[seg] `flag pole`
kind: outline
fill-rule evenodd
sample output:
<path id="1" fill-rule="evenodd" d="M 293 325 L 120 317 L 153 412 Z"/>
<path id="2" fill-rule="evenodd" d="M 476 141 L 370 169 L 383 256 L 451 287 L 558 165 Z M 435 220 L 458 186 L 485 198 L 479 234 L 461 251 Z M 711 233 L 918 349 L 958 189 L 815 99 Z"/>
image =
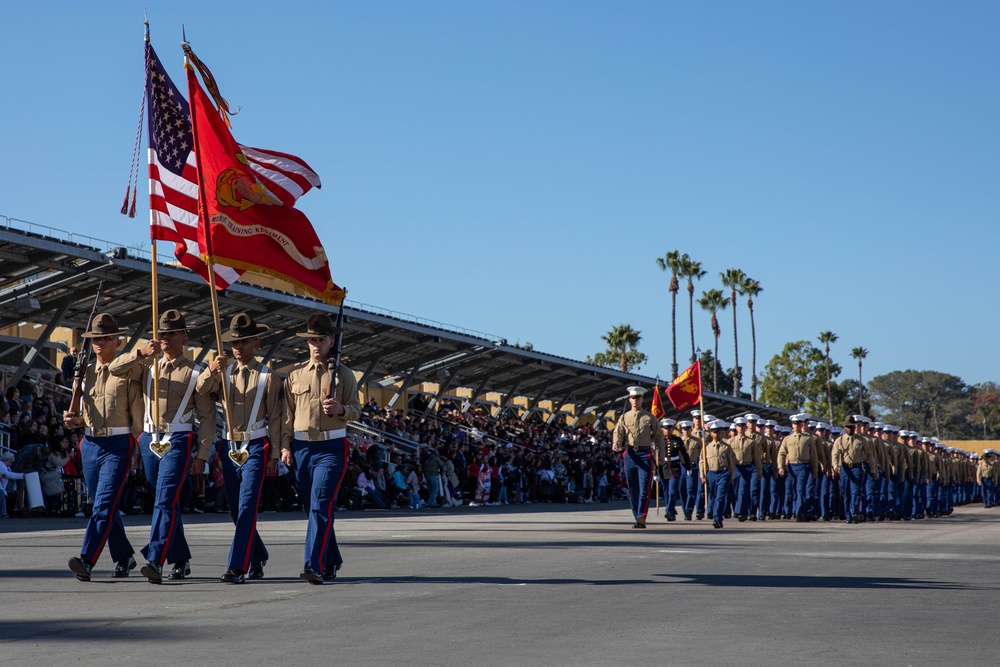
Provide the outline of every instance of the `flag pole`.
<path id="1" fill-rule="evenodd" d="M 220 316 L 216 288 L 214 255 L 211 243 L 211 234 L 207 217 L 206 194 L 200 153 L 195 149 L 199 185 L 198 192 L 199 228 L 204 224 L 205 238 L 205 259 L 208 275 L 217 353 L 224 354 L 221 336 Z M 220 369 L 222 379 L 220 383 L 224 416 L 230 437 L 235 430 L 231 419 L 227 385 L 225 378 L 228 366 Z M 197 147 L 197 115 L 194 110 L 194 101 L 191 96 L 189 83 L 189 100 L 193 143 Z M 185 52 L 185 69 L 193 73 L 187 54 L 191 51 L 184 34 L 182 45 Z"/>
<path id="2" fill-rule="evenodd" d="M 152 302 L 152 340 L 159 340 L 158 321 L 158 272 L 157 247 L 155 237 L 151 241 L 151 280 Z M 153 360 L 152 375 L 153 394 L 152 401 L 154 435 L 153 440 L 158 441 L 160 430 L 159 393 L 158 362 L 155 356 Z"/>
<path id="3" fill-rule="evenodd" d="M 150 228 L 151 238 L 151 288 L 152 340 L 159 340 L 158 320 L 159 316 L 158 299 L 158 269 L 157 246 L 152 224 Z M 151 370 L 153 394 L 151 401 L 153 415 L 152 419 L 154 432 L 151 434 L 154 442 L 159 441 L 160 429 L 158 359 L 154 356 Z M 147 45 L 145 69 L 147 95 L 151 95 L 149 51 L 148 47 L 150 36 L 148 19 L 144 11 L 145 41 Z M 154 212 L 151 204 L 151 218 Z M 150 113 L 152 113 L 152 105 L 150 105 Z M 152 199 L 152 189 L 150 193 Z"/>
<path id="4" fill-rule="evenodd" d="M 220 355 L 225 353 L 222 346 L 220 316 L 217 297 L 213 254 L 208 253 L 206 262 L 209 278 L 213 316 L 213 321 L 216 339 L 217 351 Z M 232 436 L 235 429 L 230 417 L 230 412 L 227 385 L 225 378 L 228 366 L 221 369 L 222 379 L 220 383 L 223 405 L 223 410 L 230 436 Z M 202 172 L 199 168 L 199 180 Z M 203 183 L 199 189 L 203 192 Z M 206 212 L 202 207 L 202 213 Z"/>
<path id="5" fill-rule="evenodd" d="M 705 440 L 706 433 L 705 426 L 705 413 L 703 397 L 704 392 L 702 389 L 699 393 L 699 409 L 701 413 L 701 418 L 699 419 L 700 427 L 700 435 L 702 442 L 702 452 L 707 444 Z M 702 471 L 705 475 L 704 491 L 705 503 L 705 514 L 707 517 L 709 506 L 707 476 L 707 470 Z M 699 368 L 699 379 L 700 377 L 700 366 Z M 707 454 L 705 458 L 707 460 Z M 700 363 L 700 361 L 695 363 Z"/>

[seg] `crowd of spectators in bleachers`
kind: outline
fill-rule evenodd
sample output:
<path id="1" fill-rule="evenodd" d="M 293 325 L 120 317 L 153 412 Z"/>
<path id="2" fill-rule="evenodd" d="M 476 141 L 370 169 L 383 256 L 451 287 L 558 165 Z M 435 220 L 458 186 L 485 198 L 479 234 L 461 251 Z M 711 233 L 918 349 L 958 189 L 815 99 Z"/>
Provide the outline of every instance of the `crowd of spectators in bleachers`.
<path id="1" fill-rule="evenodd" d="M 369 430 L 353 436 L 351 462 L 338 499 L 339 509 L 389 508 L 536 503 L 590 503 L 621 499 L 625 495 L 619 457 L 611 452 L 609 431 L 587 427 L 551 426 L 538 419 L 524 421 L 512 414 L 493 418 L 487 410 L 445 401 L 429 412 L 419 398 L 410 413 L 377 406 L 374 400 L 365 405 L 360 423 Z M 15 386 L 4 387 L 0 409 L 0 430 L 7 434 L 9 448 L 0 467 L 0 483 L 8 492 L 7 502 L 0 509 L 0 516 L 50 515 L 61 516 L 83 515 L 89 510 L 82 482 L 79 433 L 62 426 L 62 415 L 70 400 L 61 373 L 27 376 Z M 227 511 L 217 447 L 203 479 L 189 485 L 183 504 L 188 512 Z M 287 511 L 302 509 L 293 475 L 281 464 L 277 475 L 266 478 L 261 503 L 262 512 Z M 125 513 L 150 513 L 153 496 L 141 469 L 130 473 L 121 508 Z M 24 473 L 38 472 L 46 496 L 44 508 L 29 508 L 25 497 Z"/>

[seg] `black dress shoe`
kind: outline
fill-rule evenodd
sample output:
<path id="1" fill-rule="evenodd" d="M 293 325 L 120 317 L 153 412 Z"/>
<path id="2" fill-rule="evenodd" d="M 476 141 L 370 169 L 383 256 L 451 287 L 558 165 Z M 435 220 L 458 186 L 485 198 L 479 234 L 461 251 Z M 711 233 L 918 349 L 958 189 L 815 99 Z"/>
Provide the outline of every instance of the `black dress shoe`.
<path id="1" fill-rule="evenodd" d="M 140 571 L 143 576 L 146 576 L 150 583 L 155 584 L 162 584 L 162 566 L 148 561 L 141 569 Z"/>
<path id="2" fill-rule="evenodd" d="M 737 518 L 739 522 L 743 522 L 747 521 L 747 517 L 743 516 L 738 516 Z"/>
<path id="3" fill-rule="evenodd" d="M 713 528 L 717 529 L 721 529 L 723 527 L 722 523 L 721 523 L 717 521 L 713 521 Z"/>
<path id="4" fill-rule="evenodd" d="M 697 520 L 702 520 L 705 518 L 703 513 L 699 513 L 695 515 Z"/>
<path id="5" fill-rule="evenodd" d="M 751 515 L 748 517 L 749 521 L 757 522 L 758 518 L 756 515 Z"/>
<path id="6" fill-rule="evenodd" d="M 684 512 L 684 520 L 689 521 L 693 520 L 692 519 L 692 512 Z"/>
<path id="7" fill-rule="evenodd" d="M 676 520 L 676 515 L 668 515 L 667 514 L 666 519 L 668 522 L 672 522 Z"/>
<path id="8" fill-rule="evenodd" d="M 334 567 L 328 567 L 323 571 L 322 577 L 323 581 L 327 582 L 335 580 L 337 577 L 337 572 L 341 566 Z"/>
<path id="9" fill-rule="evenodd" d="M 137 565 L 136 560 L 131 555 L 129 558 L 118 561 L 114 570 L 111 576 L 114 578 L 124 578 L 129 576 L 131 570 L 135 569 Z"/>
<path id="10" fill-rule="evenodd" d="M 299 578 L 307 581 L 311 584 L 318 585 L 322 585 L 324 580 L 320 574 L 313 568 L 307 565 L 300 573 Z"/>
<path id="11" fill-rule="evenodd" d="M 79 581 L 88 582 L 91 580 L 91 575 L 92 565 L 81 557 L 74 557 L 68 560 L 69 567 L 74 573 Z"/>
<path id="12" fill-rule="evenodd" d="M 246 578 L 253 580 L 259 580 L 264 578 L 263 568 L 266 564 L 266 561 L 259 562 L 251 563 L 249 571 Z"/>
<path id="13" fill-rule="evenodd" d="M 223 583 L 234 584 L 240 584 L 244 583 L 245 579 L 244 573 L 234 568 L 230 567 L 220 578 Z"/>
<path id="14" fill-rule="evenodd" d="M 190 561 L 183 561 L 175 564 L 175 565 L 167 577 L 171 580 L 182 580 L 191 574 Z"/>

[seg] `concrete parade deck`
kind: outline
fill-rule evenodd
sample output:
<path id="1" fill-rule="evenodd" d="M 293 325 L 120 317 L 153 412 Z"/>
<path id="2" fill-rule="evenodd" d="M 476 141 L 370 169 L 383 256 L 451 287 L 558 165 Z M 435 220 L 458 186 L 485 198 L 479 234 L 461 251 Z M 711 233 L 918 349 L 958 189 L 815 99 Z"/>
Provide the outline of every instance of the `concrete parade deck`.
<path id="1" fill-rule="evenodd" d="M 631 515 L 623 504 L 543 506 L 339 512 L 336 524 L 346 563 L 335 584 L 315 587 L 299 579 L 306 522 L 300 513 L 261 515 L 259 530 L 272 555 L 264 580 L 236 586 L 221 584 L 233 528 L 225 515 L 185 515 L 186 531 L 194 556 L 191 579 L 152 586 L 136 570 L 128 580 L 111 580 L 112 562 L 105 551 L 90 583 L 77 582 L 65 563 L 79 551 L 85 519 L 9 519 L 0 521 L 0 662 L 6 666 L 164 664 L 515 665 L 963 665 L 991 659 L 996 649 L 996 616 L 1000 601 L 1000 509 L 960 508 L 948 519 L 854 525 L 840 523 L 726 522 L 725 530 L 713 530 L 709 521 L 668 523 L 651 514 L 649 530 L 631 530 Z M 149 516 L 125 517 L 128 535 L 137 549 L 146 542 Z"/>

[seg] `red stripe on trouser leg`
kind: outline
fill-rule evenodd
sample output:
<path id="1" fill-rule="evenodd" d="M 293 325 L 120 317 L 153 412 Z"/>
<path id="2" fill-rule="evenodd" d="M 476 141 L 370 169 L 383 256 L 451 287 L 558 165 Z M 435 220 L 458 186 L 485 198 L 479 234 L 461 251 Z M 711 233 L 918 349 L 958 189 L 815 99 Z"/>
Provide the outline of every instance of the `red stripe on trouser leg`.
<path id="1" fill-rule="evenodd" d="M 645 502 L 640 513 L 641 516 L 646 516 L 648 512 L 648 508 L 653 479 L 653 460 L 652 449 L 648 454 L 650 467 L 650 471 L 647 477 L 646 497 Z"/>
<path id="2" fill-rule="evenodd" d="M 129 449 L 128 458 L 124 466 L 124 472 L 118 485 L 118 489 L 114 501 L 109 509 L 107 525 L 96 546 L 92 555 L 88 553 L 87 558 L 88 562 L 95 563 L 105 546 L 111 531 L 125 485 L 127 480 L 135 443 L 134 437 L 130 433 L 129 438 Z M 90 441 L 95 445 L 94 441 Z"/>
<path id="3" fill-rule="evenodd" d="M 330 533 L 333 527 L 333 514 L 339 492 L 339 489 L 346 474 L 349 451 L 349 445 L 346 438 L 341 439 L 344 449 L 342 470 L 340 478 L 334 488 L 327 513 L 327 525 L 321 543 L 319 554 L 320 567 L 325 567 L 326 557 Z"/>
<path id="4" fill-rule="evenodd" d="M 183 490 L 184 482 L 184 475 L 177 485 L 174 498 L 171 504 L 171 520 L 167 531 L 164 537 L 164 541 L 162 553 L 157 564 L 162 566 L 166 559 L 180 513 L 179 504 L 180 496 Z M 191 447 L 194 436 L 193 431 L 187 434 L 187 456 L 185 460 L 185 475 L 189 474 L 191 463 Z"/>
<path id="5" fill-rule="evenodd" d="M 261 472 L 258 487 L 255 496 L 253 508 L 253 514 L 254 518 L 248 535 L 244 561 L 241 570 L 247 573 L 252 555 L 256 535 L 257 511 L 260 501 L 263 483 L 266 476 L 267 466 L 269 459 L 270 446 L 269 439 L 265 437 L 264 441 L 263 458 L 264 468 Z"/>

